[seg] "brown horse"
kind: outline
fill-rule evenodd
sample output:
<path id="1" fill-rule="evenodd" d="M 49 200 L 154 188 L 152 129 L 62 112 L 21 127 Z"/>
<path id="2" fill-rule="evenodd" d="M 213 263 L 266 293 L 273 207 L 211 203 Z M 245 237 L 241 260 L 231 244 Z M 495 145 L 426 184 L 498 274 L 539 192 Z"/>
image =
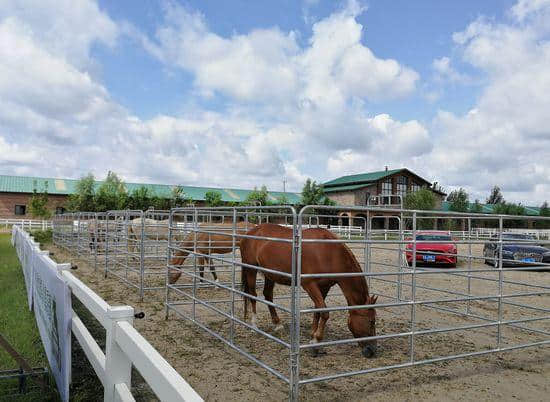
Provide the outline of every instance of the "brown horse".
<path id="1" fill-rule="evenodd" d="M 308 274 L 362 272 L 361 267 L 351 250 L 344 243 L 311 243 L 303 242 L 302 246 L 301 269 L 302 274 Z M 352 276 L 354 277 L 308 278 L 301 279 L 301 286 L 308 294 L 317 308 L 326 308 L 325 299 L 331 287 L 336 284 L 341 288 L 349 306 L 374 305 L 378 297 L 369 296 L 367 283 L 364 276 Z M 244 238 L 240 243 L 242 262 L 248 264 L 288 273 L 292 273 L 292 243 Z M 349 310 L 348 327 L 356 338 L 376 335 L 375 327 L 376 313 L 374 308 Z M 275 238 L 291 239 L 293 234 L 292 229 L 273 224 L 262 224 L 249 231 L 246 235 Z M 311 332 L 312 338 L 311 343 L 318 343 L 323 339 L 325 326 L 329 316 L 329 312 L 314 313 Z M 266 300 L 273 302 L 273 291 L 275 283 L 290 285 L 290 278 L 267 272 L 261 272 L 266 277 L 263 292 Z M 256 297 L 256 278 L 258 270 L 242 266 L 242 283 L 244 292 Z M 313 228 L 302 231 L 302 239 L 339 239 L 327 230 L 319 228 Z M 365 342 L 359 342 L 364 356 L 372 357 L 376 350 L 376 339 Z M 256 300 L 244 297 L 244 315 L 246 321 L 248 313 L 247 303 L 250 299 L 252 310 L 251 324 L 256 326 Z M 281 328 L 280 320 L 274 307 L 268 306 L 276 330 Z"/>
<path id="2" fill-rule="evenodd" d="M 225 254 L 233 252 L 232 242 L 232 237 L 233 223 L 206 223 L 199 225 L 199 230 L 204 230 L 210 232 L 220 232 L 228 234 L 213 234 L 198 232 L 190 232 L 178 246 L 179 250 L 176 251 L 170 262 L 171 265 L 183 265 L 188 255 L 195 251 L 195 241 L 196 243 L 196 252 L 210 256 L 212 254 Z M 217 275 L 215 269 L 212 259 L 208 257 L 198 256 L 199 273 L 201 277 L 204 277 L 204 266 L 206 261 L 209 265 L 211 273 L 215 281 L 218 281 Z M 255 226 L 254 224 L 245 222 L 238 222 L 236 226 L 236 234 L 244 234 L 251 228 Z M 178 271 L 169 273 L 169 283 L 173 285 L 179 278 L 182 272 Z M 235 247 L 239 246 L 240 238 L 235 238 Z"/>

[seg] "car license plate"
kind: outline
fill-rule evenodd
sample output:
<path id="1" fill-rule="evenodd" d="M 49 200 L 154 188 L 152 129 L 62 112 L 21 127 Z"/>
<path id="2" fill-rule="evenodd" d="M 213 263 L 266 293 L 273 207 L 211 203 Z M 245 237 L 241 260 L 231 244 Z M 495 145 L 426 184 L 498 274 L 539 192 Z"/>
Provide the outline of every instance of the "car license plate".
<path id="1" fill-rule="evenodd" d="M 535 262 L 535 259 L 533 258 L 524 258 L 520 261 L 525 262 Z"/>
<path id="2" fill-rule="evenodd" d="M 423 255 L 423 260 L 429 262 L 435 262 L 436 260 L 435 255 Z"/>

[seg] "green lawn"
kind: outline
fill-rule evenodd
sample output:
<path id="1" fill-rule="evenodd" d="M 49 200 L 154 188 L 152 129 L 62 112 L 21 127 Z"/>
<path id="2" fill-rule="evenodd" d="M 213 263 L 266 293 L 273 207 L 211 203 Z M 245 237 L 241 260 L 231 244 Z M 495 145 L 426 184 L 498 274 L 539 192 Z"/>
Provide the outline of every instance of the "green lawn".
<path id="1" fill-rule="evenodd" d="M 47 362 L 33 313 L 29 311 L 23 274 L 19 262 L 15 249 L 11 246 L 9 234 L 0 234 L 0 331 L 8 341 L 28 362 L 33 367 L 48 367 Z M 0 370 L 17 369 L 19 365 L 0 347 Z M 6 397 L 6 392 L 18 383 L 11 381 L 0 381 L 0 400 Z M 55 390 L 49 390 L 41 395 L 40 400 L 56 400 Z M 36 400 L 37 394 L 20 397 L 9 396 L 9 400 Z"/>

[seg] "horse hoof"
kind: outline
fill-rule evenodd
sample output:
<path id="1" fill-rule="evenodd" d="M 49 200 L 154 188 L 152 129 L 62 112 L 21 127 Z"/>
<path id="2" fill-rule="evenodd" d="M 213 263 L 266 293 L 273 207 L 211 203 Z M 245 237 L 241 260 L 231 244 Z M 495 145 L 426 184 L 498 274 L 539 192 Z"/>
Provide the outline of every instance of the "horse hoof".
<path id="1" fill-rule="evenodd" d="M 279 324 L 275 326 L 274 329 L 275 332 L 282 332 L 284 330 L 284 326 L 283 324 Z"/>

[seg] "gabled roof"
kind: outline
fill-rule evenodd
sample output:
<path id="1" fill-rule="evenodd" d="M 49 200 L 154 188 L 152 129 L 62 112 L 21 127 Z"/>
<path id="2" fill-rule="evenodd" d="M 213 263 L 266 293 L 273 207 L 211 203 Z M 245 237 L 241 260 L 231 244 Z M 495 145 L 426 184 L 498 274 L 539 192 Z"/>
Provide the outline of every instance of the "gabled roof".
<path id="1" fill-rule="evenodd" d="M 400 172 L 406 172 L 418 178 L 429 186 L 432 184 L 427 180 L 406 168 L 400 168 L 402 169 L 380 170 L 376 172 L 369 172 L 339 177 L 336 179 L 328 181 L 323 184 L 325 191 L 329 191 L 329 189 L 336 187 L 342 188 L 344 186 L 357 185 L 361 184 L 363 187 Z M 331 191 L 345 191 L 335 189 Z"/>
<path id="2" fill-rule="evenodd" d="M 39 192 L 46 190 L 49 194 L 68 195 L 75 193 L 78 180 L 74 179 L 65 179 L 36 177 L 14 176 L 0 175 L 0 192 L 25 193 L 32 193 L 35 188 Z M 181 186 L 186 196 L 195 201 L 204 201 L 206 193 L 210 191 L 219 191 L 222 195 L 222 201 L 229 202 L 243 202 L 252 190 L 224 188 L 185 186 Z M 130 193 L 143 186 L 147 188 L 156 195 L 162 197 L 169 197 L 175 185 L 136 183 L 125 183 L 126 190 Z M 301 194 L 289 192 L 276 192 L 270 191 L 268 197 L 270 201 L 275 201 L 284 195 L 290 204 L 298 204 L 301 199 Z M 103 183 L 96 180 L 95 184 L 96 190 Z"/>
<path id="3" fill-rule="evenodd" d="M 394 174 L 407 169 L 399 169 L 378 171 L 359 174 L 343 176 L 330 181 L 324 183 L 324 187 L 342 186 L 351 184 L 366 183 L 377 181 L 383 178 Z"/>

